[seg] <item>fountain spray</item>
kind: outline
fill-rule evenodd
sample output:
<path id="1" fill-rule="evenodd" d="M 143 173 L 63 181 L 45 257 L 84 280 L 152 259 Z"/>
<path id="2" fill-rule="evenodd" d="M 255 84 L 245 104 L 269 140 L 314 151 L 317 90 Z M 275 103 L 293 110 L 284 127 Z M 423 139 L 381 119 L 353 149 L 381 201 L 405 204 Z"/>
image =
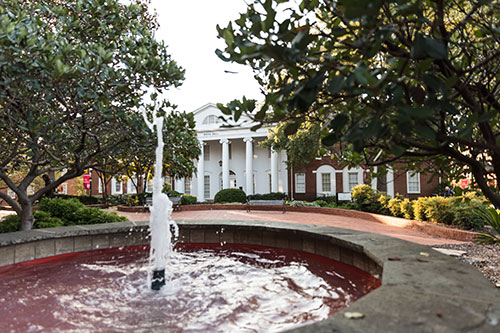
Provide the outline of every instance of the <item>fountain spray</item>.
<path id="1" fill-rule="evenodd" d="M 165 269 L 167 260 L 172 250 L 172 238 L 171 227 L 172 225 L 177 235 L 178 231 L 177 225 L 170 219 L 172 211 L 172 203 L 166 194 L 162 192 L 162 186 L 163 150 L 164 146 L 163 137 L 163 117 L 158 117 L 156 110 L 153 114 L 153 122 L 148 121 L 145 109 L 143 109 L 143 117 L 146 124 L 153 134 L 156 130 L 157 142 L 156 152 L 155 171 L 153 182 L 153 188 L 152 207 L 150 207 L 150 231 L 151 235 L 150 258 L 150 264 L 153 269 L 151 281 L 151 288 L 154 290 L 160 290 L 165 283 Z"/>

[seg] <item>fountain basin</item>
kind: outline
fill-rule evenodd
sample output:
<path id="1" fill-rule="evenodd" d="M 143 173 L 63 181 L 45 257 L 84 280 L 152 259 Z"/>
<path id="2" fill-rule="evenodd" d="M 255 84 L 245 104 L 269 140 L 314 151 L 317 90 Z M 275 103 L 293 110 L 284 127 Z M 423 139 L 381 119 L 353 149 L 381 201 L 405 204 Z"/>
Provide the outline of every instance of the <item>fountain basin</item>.
<path id="1" fill-rule="evenodd" d="M 363 270 L 381 279 L 383 285 L 326 320 L 291 330 L 295 332 L 341 331 L 348 332 L 426 331 L 435 330 L 446 332 L 466 331 L 497 332 L 500 328 L 500 291 L 495 289 L 478 271 L 468 265 L 434 251 L 428 247 L 381 235 L 323 226 L 289 224 L 273 222 L 239 221 L 178 221 L 180 229 L 180 242 L 191 243 L 231 243 L 270 246 L 307 252 L 330 258 Z M 0 235 L 0 266 L 66 253 L 122 246 L 142 245 L 149 243 L 147 222 L 122 222 L 112 224 L 68 227 L 4 234 Z M 359 312 L 365 316 L 360 319 L 348 319 L 347 312 Z"/>

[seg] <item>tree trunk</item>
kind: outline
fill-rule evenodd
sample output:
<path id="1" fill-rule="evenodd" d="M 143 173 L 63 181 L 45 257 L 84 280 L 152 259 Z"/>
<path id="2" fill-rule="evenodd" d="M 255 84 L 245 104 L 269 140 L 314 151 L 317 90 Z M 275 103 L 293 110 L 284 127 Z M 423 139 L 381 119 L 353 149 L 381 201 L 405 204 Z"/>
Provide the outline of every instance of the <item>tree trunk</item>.
<path id="1" fill-rule="evenodd" d="M 33 210 L 33 206 L 31 202 L 29 202 L 25 204 L 20 205 L 22 210 L 20 215 L 21 223 L 21 231 L 28 231 L 32 229 L 34 221 Z"/>

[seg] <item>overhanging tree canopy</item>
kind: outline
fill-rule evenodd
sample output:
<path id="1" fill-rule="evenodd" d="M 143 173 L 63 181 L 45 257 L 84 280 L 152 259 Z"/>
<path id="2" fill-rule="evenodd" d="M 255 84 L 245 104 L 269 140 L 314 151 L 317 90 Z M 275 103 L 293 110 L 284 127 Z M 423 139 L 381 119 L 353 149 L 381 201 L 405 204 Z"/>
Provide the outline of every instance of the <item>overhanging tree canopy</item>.
<path id="1" fill-rule="evenodd" d="M 323 143 L 329 146 L 346 142 L 367 165 L 380 165 L 403 158 L 417 166 L 423 157 L 432 159 L 437 167 L 450 171 L 471 172 L 480 188 L 492 203 L 500 207 L 498 188 L 488 187 L 488 179 L 500 179 L 500 61 L 500 3 L 496 1 L 468 0 L 343 0 L 339 1 L 305 0 L 298 4 L 285 0 L 253 1 L 245 13 L 225 28 L 218 27 L 219 35 L 226 43 L 226 48 L 216 52 L 224 60 L 251 65 L 266 95 L 264 106 L 256 111 L 253 100 L 220 107 L 224 113 L 239 117 L 244 110 L 250 112 L 255 120 L 263 123 L 286 121 L 285 134 L 294 134 L 306 120 L 321 123 Z"/>
<path id="2" fill-rule="evenodd" d="M 153 88 L 160 93 L 172 86 L 180 86 L 184 72 L 170 57 L 164 44 L 155 40 L 154 35 L 157 25 L 155 18 L 149 13 L 146 1 L 135 1 L 127 6 L 116 0 L 77 0 L 63 1 L 41 0 L 0 0 L 0 178 L 17 196 L 17 202 L 0 191 L 0 197 L 9 203 L 21 217 L 22 229 L 29 230 L 33 223 L 32 206 L 34 201 L 63 182 L 80 175 L 88 168 L 98 166 L 102 156 L 133 154 L 135 135 L 147 131 L 140 114 L 136 111 L 143 104 L 144 96 L 149 89 Z M 65 170 L 60 177 L 30 197 L 25 191 L 37 176 L 57 170 Z M 16 182 L 10 175 L 19 170 L 24 170 L 24 178 Z"/>

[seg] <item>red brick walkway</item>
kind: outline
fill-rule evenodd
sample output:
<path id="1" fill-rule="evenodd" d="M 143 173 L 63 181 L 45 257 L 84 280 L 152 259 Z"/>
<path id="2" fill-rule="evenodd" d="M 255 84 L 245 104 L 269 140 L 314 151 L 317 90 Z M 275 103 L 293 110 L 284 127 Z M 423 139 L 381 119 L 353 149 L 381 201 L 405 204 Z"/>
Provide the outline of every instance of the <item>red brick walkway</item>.
<path id="1" fill-rule="evenodd" d="M 270 221 L 307 224 L 322 225 L 374 233 L 381 234 L 425 245 L 433 245 L 451 243 L 463 243 L 458 241 L 429 235 L 419 231 L 389 226 L 384 224 L 351 217 L 338 216 L 314 213 L 290 212 L 283 214 L 278 211 L 253 211 L 249 213 L 243 210 L 203 210 L 201 211 L 188 211 L 174 212 L 172 216 L 173 220 L 243 220 Z M 125 216 L 132 221 L 145 221 L 149 220 L 149 213 L 136 213 L 118 212 L 119 215 Z"/>

